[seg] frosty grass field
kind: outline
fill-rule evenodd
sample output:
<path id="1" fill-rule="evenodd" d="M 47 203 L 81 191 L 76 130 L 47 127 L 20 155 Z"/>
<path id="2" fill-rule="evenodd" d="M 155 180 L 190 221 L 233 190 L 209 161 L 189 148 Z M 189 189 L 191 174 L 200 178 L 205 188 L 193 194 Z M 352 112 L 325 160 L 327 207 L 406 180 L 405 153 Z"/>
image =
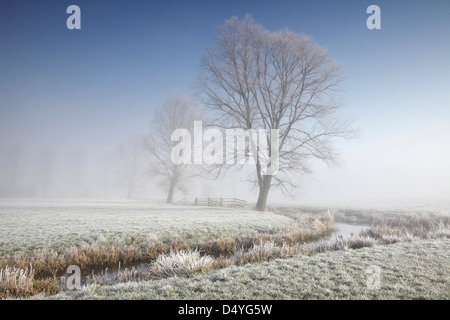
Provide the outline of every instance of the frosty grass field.
<path id="1" fill-rule="evenodd" d="M 291 259 L 279 259 L 265 263 L 240 267 L 232 267 L 207 274 L 198 275 L 192 278 L 171 277 L 167 279 L 118 284 L 111 286 L 90 286 L 79 292 L 63 292 L 49 298 L 54 299 L 398 299 L 450 299 L 450 278 L 449 265 L 450 239 L 431 241 L 424 240 L 355 250 L 328 252 L 310 257 L 298 256 Z M 380 289 L 368 289 L 366 269 L 373 265 L 377 265 L 382 269 Z"/>
<path id="2" fill-rule="evenodd" d="M 82 202 L 58 201 L 22 201 L 0 200 L 0 255 L 46 247 L 60 249 L 84 243 L 91 243 L 101 240 L 113 242 L 136 243 L 156 238 L 164 242 L 170 241 L 176 238 L 188 242 L 195 242 L 206 241 L 222 237 L 230 237 L 257 232 L 263 232 L 278 229 L 283 225 L 292 222 L 289 218 L 269 213 L 259 213 L 252 210 L 183 206 L 150 203 L 142 201 L 86 201 Z"/>
<path id="3" fill-rule="evenodd" d="M 336 222 L 351 222 L 366 226 L 376 218 L 391 217 L 406 217 L 406 221 L 421 220 L 420 228 L 406 230 L 403 225 L 395 229 L 385 225 L 370 229 L 363 235 L 326 240 L 332 228 L 325 209 L 303 208 L 301 213 L 284 208 L 283 213 L 257 212 L 249 209 L 176 206 L 140 201 L 0 200 L 0 262 L 9 267 L 22 263 L 23 270 L 32 262 L 35 266 L 35 276 L 48 277 L 52 270 L 65 270 L 67 259 L 73 259 L 88 267 L 97 266 L 102 270 L 128 256 L 129 261 L 154 263 L 152 271 L 144 278 L 123 277 L 112 282 L 100 281 L 83 285 L 82 290 L 70 291 L 47 280 L 32 279 L 12 295 L 11 279 L 0 279 L 4 298 L 63 299 L 371 299 L 450 299 L 450 231 L 448 223 L 426 228 L 421 224 L 431 217 L 449 217 L 447 209 L 418 208 L 411 210 L 339 209 L 334 215 Z M 380 287 L 376 289 L 368 287 L 368 268 L 373 266 L 380 268 Z M 196 244 L 206 244 L 204 248 L 216 254 L 215 259 L 189 252 Z M 182 273 L 176 263 L 184 259 L 189 268 Z M 311 241 L 324 244 L 315 247 L 314 252 L 306 249 Z"/>

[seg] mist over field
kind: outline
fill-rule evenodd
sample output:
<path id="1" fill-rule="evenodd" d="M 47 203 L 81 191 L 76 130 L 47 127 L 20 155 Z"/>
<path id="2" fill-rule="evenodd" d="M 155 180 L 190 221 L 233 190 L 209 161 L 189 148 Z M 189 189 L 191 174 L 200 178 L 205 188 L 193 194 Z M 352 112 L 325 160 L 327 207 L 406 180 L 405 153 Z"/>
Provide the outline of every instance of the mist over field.
<path id="1" fill-rule="evenodd" d="M 8 1 L 0 1 L 0 299 L 17 299 L 450 299 L 450 231 L 450 2 L 368 1 L 164 1 Z"/>
<path id="2" fill-rule="evenodd" d="M 373 131 L 361 129 L 360 137 L 355 141 L 344 141 L 340 150 L 341 156 L 338 165 L 329 167 L 320 163 L 315 163 L 313 173 L 305 176 L 301 180 L 294 200 L 276 191 L 269 201 L 294 203 L 298 201 L 354 202 L 383 200 L 389 202 L 447 202 L 450 191 L 450 175 L 448 166 L 450 162 L 449 133 L 450 124 L 437 114 L 435 122 L 421 123 L 417 125 L 413 122 L 409 131 L 403 132 L 395 128 L 379 128 L 384 132 L 378 137 L 368 137 Z M 52 141 L 47 144 L 39 144 L 39 134 L 20 142 L 15 136 L 12 140 L 2 141 L 0 165 L 1 176 L 0 191 L 1 198 L 126 198 L 127 191 L 120 173 L 117 146 L 128 138 L 128 132 L 123 132 L 124 139 L 94 148 L 95 143 L 87 140 L 80 147 L 77 143 L 57 145 Z M 256 193 L 248 191 L 248 185 L 241 180 L 247 177 L 242 173 L 231 173 L 227 177 L 216 180 L 196 178 L 188 193 L 176 195 L 179 201 L 185 197 L 239 197 L 251 201 Z M 153 199 L 163 197 L 165 192 L 158 187 L 151 175 L 147 172 L 144 163 L 142 175 L 143 181 L 135 191 L 132 197 Z M 389 139 L 385 131 L 390 129 L 393 138 Z M 50 122 L 45 125 L 50 128 L 56 124 Z M 142 132 L 146 132 L 146 127 L 142 126 Z M 146 118 L 151 119 L 151 111 Z"/>
<path id="3" fill-rule="evenodd" d="M 0 137 L 0 197 L 27 198 L 127 198 L 126 183 L 121 175 L 119 145 L 126 144 L 133 135 L 148 136 L 155 109 L 159 108 L 170 94 L 177 92 L 195 100 L 191 85 L 200 72 L 198 65 L 203 49 L 214 45 L 215 27 L 231 16 L 252 12 L 255 19 L 272 30 L 287 28 L 310 35 L 321 45 L 328 47 L 334 59 L 343 66 L 343 115 L 354 119 L 353 128 L 359 131 L 356 139 L 336 141 L 335 148 L 341 156 L 331 168 L 319 161 L 312 161 L 313 172 L 296 178 L 295 200 L 344 200 L 348 202 L 364 200 L 447 200 L 450 193 L 449 94 L 447 86 L 450 82 L 448 56 L 450 44 L 443 35 L 449 30 L 448 19 L 428 19 L 433 14 L 448 11 L 448 3 L 440 2 L 428 8 L 425 4 L 409 4 L 404 14 L 397 14 L 400 4 L 385 3 L 382 30 L 367 30 L 364 13 L 356 14 L 364 6 L 360 4 L 333 5 L 354 19 L 340 19 L 318 5 L 308 4 L 308 10 L 299 10 L 290 3 L 255 5 L 247 3 L 238 10 L 231 4 L 222 12 L 208 18 L 194 18 L 195 24 L 183 12 L 196 12 L 195 7 L 185 3 L 172 7 L 161 4 L 128 6 L 116 4 L 128 13 L 122 17 L 115 6 L 83 3 L 86 14 L 82 29 L 73 31 L 57 25 L 62 18 L 56 12 L 65 8 L 62 4 L 39 3 L 13 6 L 8 0 L 1 5 L 2 42 L 8 46 L 1 52 Z M 244 181 L 248 175 L 245 170 L 214 181 L 199 176 L 185 194 L 178 194 L 174 197 L 179 200 L 187 197 L 240 197 L 253 202 L 256 196 Z M 149 160 L 144 160 L 141 182 L 131 196 L 137 198 L 161 198 L 165 194 L 152 174 L 148 172 Z M 316 31 L 326 18 L 330 25 L 347 25 L 348 31 L 338 28 L 332 38 L 328 29 Z M 149 18 L 123 22 L 132 15 L 144 10 L 144 6 L 150 14 Z M 274 189 L 268 201 L 293 201 Z M 96 16 L 116 17 L 124 23 L 115 26 L 110 18 L 101 22 Z M 317 15 L 311 23 L 301 23 L 305 15 Z M 418 33 L 424 23 L 434 33 Z M 98 38 L 107 28 L 112 39 Z M 293 10 L 297 13 L 279 19 L 280 15 Z M 415 35 L 399 39 L 397 33 Z M 29 16 L 31 8 L 39 9 L 35 15 Z M 138 36 L 137 29 L 147 32 L 143 37 Z M 168 13 L 177 18 L 163 19 Z M 416 18 L 414 25 L 406 17 Z M 50 52 L 44 43 L 53 48 Z M 41 29 L 33 29 L 37 23 Z"/>

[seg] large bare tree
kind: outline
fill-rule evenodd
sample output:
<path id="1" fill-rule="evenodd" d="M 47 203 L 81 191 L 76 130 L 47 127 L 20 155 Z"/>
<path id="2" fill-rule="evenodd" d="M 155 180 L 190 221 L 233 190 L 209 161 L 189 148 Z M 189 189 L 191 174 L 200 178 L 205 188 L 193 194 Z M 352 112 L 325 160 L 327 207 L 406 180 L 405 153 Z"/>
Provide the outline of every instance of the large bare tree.
<path id="1" fill-rule="evenodd" d="M 172 139 L 172 133 L 178 129 L 192 129 L 195 120 L 201 120 L 201 112 L 195 107 L 191 101 L 179 94 L 172 94 L 155 113 L 152 121 L 151 130 L 146 140 L 147 149 L 151 157 L 151 161 L 150 176 L 159 178 L 160 183 L 167 191 L 166 203 L 173 203 L 175 190 L 186 191 L 188 181 L 193 177 L 198 175 L 198 168 L 186 163 L 175 163 L 172 158 L 172 153 L 175 143 Z M 191 137 L 183 137 L 187 139 Z"/>
<path id="2" fill-rule="evenodd" d="M 273 129 L 278 130 L 278 149 L 273 151 L 269 133 L 266 142 L 269 156 L 278 153 L 278 171 L 274 174 L 266 174 L 263 168 L 273 165 L 271 157 L 265 156 L 250 134 L 247 140 L 247 151 L 255 157 L 256 174 L 251 180 L 259 190 L 256 210 L 264 211 L 271 186 L 278 187 L 286 194 L 293 195 L 299 176 L 310 171 L 308 165 L 309 159 L 317 158 L 329 163 L 335 159 L 336 154 L 332 147 L 332 139 L 336 137 L 345 137 L 349 135 L 349 121 L 340 119 L 338 112 L 341 105 L 337 94 L 341 80 L 341 69 L 330 57 L 328 52 L 319 46 L 309 37 L 288 31 L 270 32 L 254 22 L 250 15 L 241 20 L 235 17 L 228 20 L 220 28 L 215 47 L 207 49 L 201 61 L 202 72 L 198 82 L 199 95 L 206 108 L 216 114 L 217 126 L 224 128 L 241 128 L 245 130 L 265 129 L 268 133 Z"/>

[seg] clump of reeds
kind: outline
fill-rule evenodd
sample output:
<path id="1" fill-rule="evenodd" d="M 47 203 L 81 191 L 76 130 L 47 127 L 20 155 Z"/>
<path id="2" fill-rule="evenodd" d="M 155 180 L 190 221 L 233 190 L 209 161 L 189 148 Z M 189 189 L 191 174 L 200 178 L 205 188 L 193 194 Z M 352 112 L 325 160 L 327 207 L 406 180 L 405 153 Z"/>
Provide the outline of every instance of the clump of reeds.
<path id="1" fill-rule="evenodd" d="M 236 250 L 235 255 L 236 265 L 243 265 L 251 263 L 259 263 L 275 259 L 282 258 L 280 259 L 290 258 L 296 255 L 301 254 L 308 255 L 309 253 L 304 247 L 298 244 L 294 245 L 290 245 L 285 243 L 280 246 L 277 245 L 273 242 L 262 242 L 259 244 L 254 245 L 249 249 L 240 248 Z"/>
<path id="2" fill-rule="evenodd" d="M 150 272 L 154 277 L 161 278 L 176 276 L 183 276 L 188 277 L 198 273 L 214 270 L 216 266 L 214 258 L 207 256 L 202 256 L 199 251 L 185 251 L 180 251 L 160 255 L 149 267 Z"/>
<path id="3" fill-rule="evenodd" d="M 448 217 L 432 218 L 434 217 L 396 217 L 394 218 L 388 218 L 374 223 L 370 228 L 363 230 L 360 234 L 363 236 L 370 237 L 377 240 L 380 244 L 389 244 L 398 242 L 411 241 L 417 239 L 435 238 L 446 237 L 450 237 L 450 222 Z"/>
<path id="4" fill-rule="evenodd" d="M 86 286 L 91 286 L 91 289 L 95 287 L 90 285 L 112 285 L 117 283 L 121 283 L 141 280 L 141 273 L 134 266 L 130 268 L 127 267 L 123 268 L 121 267 L 121 263 L 119 263 L 117 271 L 111 271 L 107 268 L 103 269 L 101 272 L 96 274 L 94 271 L 86 277 Z"/>
<path id="5" fill-rule="evenodd" d="M 134 244 L 112 243 L 101 243 L 97 242 L 90 244 L 84 244 L 80 246 L 74 246 L 64 250 L 58 251 L 48 248 L 38 249 L 30 253 L 17 252 L 10 256 L 0 259 L 0 267 L 13 266 L 24 269 L 28 267 L 31 262 L 33 265 L 34 275 L 38 278 L 53 276 L 55 272 L 63 273 L 71 265 L 76 265 L 83 269 L 101 266 L 116 265 L 120 262 L 125 264 L 148 261 L 155 259 L 158 255 L 166 251 L 162 242 L 158 240 L 150 240 L 140 245 Z"/>
<path id="6" fill-rule="evenodd" d="M 343 236 L 341 235 L 331 240 L 320 243 L 315 246 L 314 251 L 320 253 L 329 251 L 333 251 L 353 249 L 359 249 L 365 247 L 370 247 L 375 245 L 378 243 L 376 239 L 367 236 L 357 235 Z"/>
<path id="7" fill-rule="evenodd" d="M 0 298 L 15 297 L 26 297 L 35 294 L 34 283 L 34 274 L 33 269 L 30 265 L 30 267 L 25 269 L 13 267 L 5 267 L 0 270 Z"/>
<path id="8" fill-rule="evenodd" d="M 234 249 L 236 246 L 236 242 L 234 239 L 228 238 L 220 238 L 220 239 L 199 244 L 197 247 L 201 249 L 200 250 L 206 254 L 211 255 L 216 257 L 225 256 L 227 257 L 233 254 Z"/>

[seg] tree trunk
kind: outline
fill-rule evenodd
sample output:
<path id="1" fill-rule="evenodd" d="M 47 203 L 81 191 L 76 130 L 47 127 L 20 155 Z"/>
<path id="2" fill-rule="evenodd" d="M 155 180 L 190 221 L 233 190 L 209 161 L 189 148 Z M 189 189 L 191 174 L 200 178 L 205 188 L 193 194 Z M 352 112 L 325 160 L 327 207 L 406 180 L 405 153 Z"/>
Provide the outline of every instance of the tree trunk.
<path id="1" fill-rule="evenodd" d="M 172 181 L 169 189 L 167 198 L 166 203 L 168 204 L 172 204 L 173 202 L 173 198 L 175 186 L 175 183 Z"/>
<path id="2" fill-rule="evenodd" d="M 268 194 L 270 189 L 272 176 L 270 175 L 265 175 L 262 180 L 262 184 L 259 185 L 259 194 L 257 203 L 255 209 L 259 211 L 264 212 L 265 210 L 268 197 Z"/>

